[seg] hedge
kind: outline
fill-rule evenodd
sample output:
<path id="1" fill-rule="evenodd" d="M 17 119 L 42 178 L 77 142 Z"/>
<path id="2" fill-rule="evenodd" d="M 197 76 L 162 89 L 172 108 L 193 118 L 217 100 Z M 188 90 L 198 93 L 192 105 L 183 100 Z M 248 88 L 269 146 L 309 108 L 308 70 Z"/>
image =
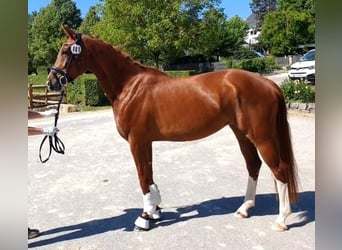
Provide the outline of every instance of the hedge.
<path id="1" fill-rule="evenodd" d="M 100 87 L 95 75 L 91 74 L 86 74 L 81 76 L 76 80 L 75 80 L 74 84 L 68 84 L 66 93 L 67 99 L 67 103 L 76 105 L 93 106 L 104 106 L 110 104 L 107 98 Z"/>
<path id="2" fill-rule="evenodd" d="M 254 72 L 263 73 L 270 73 L 274 71 L 277 67 L 275 60 L 273 57 L 267 57 L 263 58 L 242 59 L 240 63 L 239 62 L 238 68 Z"/>
<path id="3" fill-rule="evenodd" d="M 175 77 L 185 77 L 193 75 L 197 74 L 196 73 L 196 71 L 192 70 L 186 70 L 182 71 L 163 71 L 170 76 Z"/>
<path id="4" fill-rule="evenodd" d="M 39 85 L 45 85 L 47 80 L 47 74 L 38 75 L 32 74 L 33 75 L 28 75 L 28 84 Z"/>

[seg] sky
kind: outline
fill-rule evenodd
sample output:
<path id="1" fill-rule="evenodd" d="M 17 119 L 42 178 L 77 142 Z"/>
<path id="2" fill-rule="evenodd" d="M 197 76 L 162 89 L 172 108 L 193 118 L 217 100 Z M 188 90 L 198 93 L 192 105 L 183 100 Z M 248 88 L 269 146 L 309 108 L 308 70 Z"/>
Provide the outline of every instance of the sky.
<path id="1" fill-rule="evenodd" d="M 225 14 L 230 18 L 236 15 L 240 16 L 242 19 L 246 20 L 251 13 L 250 7 L 249 6 L 250 0 L 222 0 L 221 7 L 224 8 Z M 100 2 L 98 1 L 100 0 L 72 0 L 76 3 L 76 7 L 81 10 L 81 14 L 83 18 L 84 17 L 88 11 L 90 6 L 93 6 Z M 47 6 L 51 1 L 52 0 L 28 0 L 28 13 L 32 13 L 34 11 L 38 11 L 42 8 Z"/>

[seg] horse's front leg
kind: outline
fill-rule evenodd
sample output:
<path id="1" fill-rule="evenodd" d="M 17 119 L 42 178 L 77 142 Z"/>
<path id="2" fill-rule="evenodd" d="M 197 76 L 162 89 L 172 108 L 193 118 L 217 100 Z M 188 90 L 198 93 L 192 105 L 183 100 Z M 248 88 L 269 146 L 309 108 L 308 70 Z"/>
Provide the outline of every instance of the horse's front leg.
<path id="1" fill-rule="evenodd" d="M 138 174 L 141 188 L 143 193 L 143 213 L 136 219 L 135 223 L 136 229 L 141 230 L 150 230 L 150 221 L 160 219 L 161 215 L 161 209 L 158 207 L 161 202 L 161 198 L 160 193 L 157 186 L 153 180 L 152 157 L 152 142 L 146 143 L 142 143 L 134 140 L 130 140 L 130 145 L 131 149 L 137 169 Z"/>

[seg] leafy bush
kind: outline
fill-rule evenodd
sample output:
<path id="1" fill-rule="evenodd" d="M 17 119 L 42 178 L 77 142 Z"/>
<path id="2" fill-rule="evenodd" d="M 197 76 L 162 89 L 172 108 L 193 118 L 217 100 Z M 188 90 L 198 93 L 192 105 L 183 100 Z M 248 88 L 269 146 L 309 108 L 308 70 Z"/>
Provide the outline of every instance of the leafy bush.
<path id="1" fill-rule="evenodd" d="M 45 85 L 47 80 L 47 74 L 45 73 L 46 74 L 36 75 L 28 75 L 28 84 L 41 85 Z"/>
<path id="2" fill-rule="evenodd" d="M 237 67 L 236 64 L 237 64 L 236 62 L 237 60 L 232 57 L 228 57 L 230 58 L 227 58 L 224 60 L 226 64 L 226 68 L 228 69 L 232 68 L 236 68 Z"/>
<path id="3" fill-rule="evenodd" d="M 182 71 L 163 71 L 170 76 L 175 77 L 184 77 L 194 75 L 196 74 L 196 71 L 192 70 L 186 70 Z"/>
<path id="4" fill-rule="evenodd" d="M 66 99 L 67 103 L 77 105 L 84 105 L 86 104 L 85 95 L 85 91 L 84 84 L 82 84 L 81 77 L 73 82 L 75 83 L 73 84 L 69 84 L 67 85 L 66 94 Z"/>
<path id="5" fill-rule="evenodd" d="M 107 98 L 104 94 L 98 83 L 97 78 L 92 74 L 85 74 L 76 79 L 73 84 L 68 84 L 66 92 L 66 99 L 67 103 L 76 105 L 89 106 L 102 106 L 109 105 L 109 102 Z M 47 76 L 46 71 L 44 74 L 32 75 L 28 75 L 28 84 L 41 85 L 45 85 L 47 80 Z"/>
<path id="6" fill-rule="evenodd" d="M 262 58 L 256 57 L 258 58 L 247 59 L 243 59 L 238 66 L 238 68 L 254 72 L 263 73 L 269 73 L 274 71 L 277 67 L 275 61 L 276 60 L 272 57 L 268 57 Z"/>
<path id="7" fill-rule="evenodd" d="M 251 50 L 247 48 L 242 47 L 242 48 L 238 49 L 240 50 L 235 51 L 233 57 L 238 60 L 246 59 L 250 59 L 255 58 L 257 57 L 256 53 Z"/>
<path id="8" fill-rule="evenodd" d="M 67 84 L 67 102 L 71 104 L 79 105 L 100 106 L 109 105 L 109 102 L 99 85 L 95 75 L 90 74 L 88 75 L 84 75 L 75 80 L 74 84 Z"/>
<path id="9" fill-rule="evenodd" d="M 291 102 L 295 101 L 305 103 L 314 103 L 315 101 L 315 87 L 305 82 L 303 82 L 297 83 L 288 79 L 284 81 L 283 81 L 281 85 L 281 88 L 285 96 L 285 98 L 287 102 Z"/>

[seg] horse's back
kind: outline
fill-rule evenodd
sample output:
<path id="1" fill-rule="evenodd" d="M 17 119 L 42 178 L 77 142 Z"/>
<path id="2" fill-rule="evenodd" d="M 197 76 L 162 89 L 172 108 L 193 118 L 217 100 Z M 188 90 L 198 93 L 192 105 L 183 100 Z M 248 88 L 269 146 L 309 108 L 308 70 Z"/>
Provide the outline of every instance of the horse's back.
<path id="1" fill-rule="evenodd" d="M 269 79 L 256 73 L 238 69 L 228 69 L 216 72 L 212 72 L 190 77 L 188 81 L 194 82 L 199 87 L 204 89 L 212 94 L 215 93 L 219 96 L 220 100 L 221 106 L 227 105 L 234 109 L 253 109 L 262 107 L 267 111 L 267 106 L 271 106 L 279 101 L 279 98 L 283 98 L 281 90 L 278 85 Z"/>

